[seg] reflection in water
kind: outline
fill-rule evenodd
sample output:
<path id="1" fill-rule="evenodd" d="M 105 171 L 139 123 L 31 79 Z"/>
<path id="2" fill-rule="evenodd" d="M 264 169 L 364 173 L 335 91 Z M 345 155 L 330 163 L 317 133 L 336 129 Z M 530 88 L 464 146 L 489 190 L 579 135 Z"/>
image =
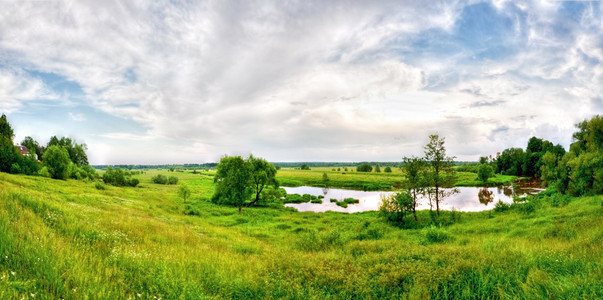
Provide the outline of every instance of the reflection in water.
<path id="1" fill-rule="evenodd" d="M 359 200 L 359 204 L 351 204 L 346 208 L 341 207 L 327 200 L 320 204 L 316 203 L 312 203 L 286 204 L 287 207 L 293 207 L 300 211 L 308 211 L 321 212 L 325 211 L 356 212 L 375 210 L 379 210 L 380 198 L 381 194 L 388 195 L 394 193 L 391 191 L 374 191 L 370 192 L 332 188 L 326 188 L 302 186 L 300 187 L 283 187 L 289 194 L 309 194 L 317 196 L 321 195 L 326 199 L 336 199 L 340 201 L 351 197 Z M 513 196 L 522 196 L 532 191 L 520 190 L 521 189 L 514 190 L 511 187 L 498 189 L 491 188 L 485 191 L 481 188 L 475 187 L 458 187 L 454 193 L 449 189 L 442 189 L 447 193 L 452 193 L 440 203 L 440 210 L 478 211 L 492 209 L 499 200 L 509 204 L 513 202 Z M 418 203 L 417 210 L 431 209 L 436 210 L 435 199 L 430 199 L 427 195 L 419 198 Z M 480 201 L 480 193 L 487 196 L 484 201 Z M 507 195 L 507 190 L 511 191 L 512 195 Z"/>
<path id="2" fill-rule="evenodd" d="M 493 195 L 494 191 L 489 191 L 487 186 L 483 188 L 478 191 L 478 196 L 479 202 L 485 205 L 487 205 L 492 202 L 493 202 L 494 198 L 494 196 Z"/>

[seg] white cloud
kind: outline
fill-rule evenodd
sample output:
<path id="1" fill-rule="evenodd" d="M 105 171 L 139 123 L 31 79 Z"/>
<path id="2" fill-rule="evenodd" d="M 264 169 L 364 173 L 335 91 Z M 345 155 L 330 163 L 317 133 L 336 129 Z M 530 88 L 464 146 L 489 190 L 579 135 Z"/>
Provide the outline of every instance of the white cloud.
<path id="1" fill-rule="evenodd" d="M 69 112 L 69 118 L 74 121 L 85 121 L 86 119 L 86 115 L 82 113 L 76 114 Z"/>
<path id="2" fill-rule="evenodd" d="M 420 58 L 414 56 L 423 49 L 414 43 L 426 33 L 438 33 L 435 38 L 457 34 L 456 27 L 464 7 L 475 2 L 443 1 L 328 2 L 258 3 L 220 1 L 174 3 L 170 1 L 144 2 L 48 1 L 44 2 L 8 2 L 0 15 L 0 60 L 6 60 L 11 67 L 58 74 L 80 85 L 89 104 L 96 109 L 140 123 L 148 132 L 143 135 L 111 131 L 100 136 L 113 144 L 140 152 L 133 144 L 140 141 L 152 144 L 167 140 L 192 145 L 174 150 L 192 153 L 187 158 L 202 157 L 209 158 L 232 152 L 251 152 L 275 160 L 366 160 L 370 154 L 377 159 L 397 159 L 405 153 L 421 151 L 421 143 L 428 133 L 437 131 L 447 135 L 451 151 L 470 157 L 499 151 L 533 135 L 563 133 L 574 123 L 600 107 L 603 51 L 600 43 L 603 27 L 600 10 L 588 9 L 572 24 L 559 12 L 561 3 L 546 1 L 494 1 L 494 7 L 511 20 L 515 52 L 501 59 L 467 61 L 471 49 Z M 50 96 L 42 82 L 21 72 L 9 72 L 0 67 L 1 100 L 0 109 L 14 111 L 22 108 L 22 102 Z M 72 120 L 85 120 L 86 115 L 69 113 Z M 144 151 L 133 158 L 158 154 Z M 125 160 L 123 150 L 113 154 Z M 443 44 L 454 46 L 454 40 Z"/>

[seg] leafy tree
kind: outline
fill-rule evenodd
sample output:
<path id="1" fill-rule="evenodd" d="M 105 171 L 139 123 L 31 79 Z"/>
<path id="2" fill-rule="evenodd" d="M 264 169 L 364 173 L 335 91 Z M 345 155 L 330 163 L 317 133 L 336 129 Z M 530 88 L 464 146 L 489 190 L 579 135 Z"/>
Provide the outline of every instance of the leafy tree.
<path id="1" fill-rule="evenodd" d="M 2 114 L 1 118 L 0 116 L 0 136 L 6 137 L 10 139 L 12 142 L 12 140 L 14 136 L 14 132 L 12 128 L 9 123 L 5 114 Z"/>
<path id="2" fill-rule="evenodd" d="M 57 145 L 54 145 L 47 148 L 44 154 L 43 158 L 44 164 L 47 168 L 52 178 L 59 179 L 67 179 L 69 174 L 69 165 L 70 161 L 68 151 L 62 147 Z"/>
<path id="3" fill-rule="evenodd" d="M 191 193 L 191 190 L 189 186 L 185 184 L 181 184 L 178 189 L 178 195 L 183 198 L 183 202 L 186 202 L 187 198 L 190 197 Z"/>
<path id="4" fill-rule="evenodd" d="M 77 165 L 88 165 L 88 160 L 87 156 L 85 152 L 87 148 L 86 144 L 79 144 L 70 138 L 66 137 L 59 139 L 56 136 L 52 136 L 48 142 L 47 147 L 56 145 L 60 146 L 64 148 L 68 151 L 69 157 L 72 162 Z"/>
<path id="5" fill-rule="evenodd" d="M 542 161 L 540 169 L 541 177 L 546 186 L 554 182 L 558 179 L 558 172 L 557 167 L 558 163 L 558 159 L 555 154 L 551 152 L 547 152 L 542 156 L 541 161 Z"/>
<path id="6" fill-rule="evenodd" d="M 255 199 L 248 204 L 248 207 L 258 202 L 260 198 L 262 192 L 266 186 L 271 185 L 278 187 L 278 183 L 275 178 L 277 171 L 274 165 L 261 158 L 257 158 L 251 155 L 246 159 L 246 162 L 249 166 L 250 170 L 252 189 L 255 194 Z"/>
<path id="7" fill-rule="evenodd" d="M 212 202 L 220 204 L 227 204 L 237 206 L 240 214 L 245 203 L 250 197 L 253 192 L 251 184 L 251 169 L 249 165 L 244 159 L 239 156 L 224 156 L 217 165 L 217 170 L 214 178 L 214 182 L 216 185 L 215 193 L 212 197 Z"/>
<path id="8" fill-rule="evenodd" d="M 391 167 L 387 166 L 384 168 L 384 172 L 389 173 L 393 172 L 392 171 Z"/>
<path id="9" fill-rule="evenodd" d="M 494 173 L 494 171 L 492 167 L 488 164 L 487 163 L 483 163 L 479 165 L 478 170 L 478 176 L 479 180 L 483 182 L 485 184 L 487 184 L 488 178 L 489 178 L 493 177 Z"/>
<path id="10" fill-rule="evenodd" d="M 119 167 L 114 167 L 108 166 L 105 172 L 102 177 L 102 179 L 106 184 L 110 184 L 114 186 L 129 186 L 134 187 L 139 184 L 139 180 L 135 178 L 129 178 L 130 174 Z M 88 165 L 83 167 L 78 167 L 85 171 L 86 167 L 90 168 Z"/>
<path id="11" fill-rule="evenodd" d="M 372 166 L 368 163 L 362 163 L 358 165 L 356 169 L 359 172 L 371 172 L 373 170 Z"/>
<path id="12" fill-rule="evenodd" d="M 453 161 L 454 157 L 446 157 L 445 138 L 440 138 L 438 134 L 429 135 L 429 143 L 424 147 L 425 151 L 425 159 L 428 163 L 430 167 L 427 173 L 427 177 L 431 187 L 428 191 L 430 198 L 435 200 L 438 217 L 439 215 L 439 205 L 442 200 L 451 194 L 456 192 L 456 190 L 446 191 L 442 189 L 442 187 L 452 185 L 455 175 L 453 167 Z"/>
<path id="13" fill-rule="evenodd" d="M 411 195 L 407 191 L 403 191 L 388 195 L 381 195 L 381 204 L 379 208 L 379 214 L 383 217 L 388 221 L 396 224 L 403 225 L 404 223 L 404 217 L 405 213 L 409 213 L 412 211 L 414 202 Z"/>
<path id="14" fill-rule="evenodd" d="M 303 170 L 310 170 L 310 168 L 308 164 L 304 163 L 305 164 L 301 164 L 300 169 Z"/>
<path id="15" fill-rule="evenodd" d="M 414 157 L 404 157 L 403 159 L 401 168 L 405 175 L 406 180 L 405 184 L 409 194 L 412 200 L 412 211 L 415 221 L 417 221 L 416 208 L 418 202 L 419 196 L 424 195 L 426 191 L 427 186 L 427 182 L 425 177 L 425 173 L 427 165 L 425 160 L 421 158 L 412 156 Z"/>
<path id="16" fill-rule="evenodd" d="M 376 173 L 380 173 L 381 171 L 380 166 L 377 164 L 375 167 L 375 171 Z"/>
<path id="17" fill-rule="evenodd" d="M 43 147 L 36 141 L 31 137 L 27 135 L 21 143 L 21 145 L 26 147 L 31 154 L 36 154 L 38 159 L 41 159 L 44 151 L 44 147 Z"/>

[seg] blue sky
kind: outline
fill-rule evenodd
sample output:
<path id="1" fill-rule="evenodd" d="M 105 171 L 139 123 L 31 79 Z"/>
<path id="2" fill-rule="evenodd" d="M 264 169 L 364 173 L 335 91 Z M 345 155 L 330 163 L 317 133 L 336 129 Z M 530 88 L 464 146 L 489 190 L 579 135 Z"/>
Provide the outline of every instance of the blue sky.
<path id="1" fill-rule="evenodd" d="M 88 145 L 91 164 L 132 164 L 199 163 L 217 161 L 223 154 L 256 155 L 272 161 L 399 161 L 403 155 L 420 155 L 429 134 L 438 133 L 446 138 L 448 153 L 462 160 L 473 160 L 512 147 L 524 147 L 531 135 L 541 137 L 568 147 L 575 123 L 603 112 L 603 7 L 599 1 L 264 1 L 257 3 L 229 1 L 10 1 L 4 1 L 0 19 L 0 112 L 6 113 L 19 141 L 29 135 L 45 144 L 52 135 L 69 136 Z"/>

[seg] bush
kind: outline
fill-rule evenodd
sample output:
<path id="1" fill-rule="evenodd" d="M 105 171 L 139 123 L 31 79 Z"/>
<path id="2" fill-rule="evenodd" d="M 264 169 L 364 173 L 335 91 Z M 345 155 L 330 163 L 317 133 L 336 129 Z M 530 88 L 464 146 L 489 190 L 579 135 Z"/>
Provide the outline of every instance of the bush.
<path id="1" fill-rule="evenodd" d="M 303 203 L 308 201 L 304 201 L 304 200 L 301 195 L 297 194 L 287 194 L 285 198 L 285 203 Z"/>
<path id="2" fill-rule="evenodd" d="M 511 205 L 503 202 L 500 199 L 496 204 L 494 210 L 496 212 L 503 212 L 509 210 L 511 207 Z"/>
<path id="3" fill-rule="evenodd" d="M 387 166 L 384 168 L 384 172 L 389 173 L 393 172 L 392 171 L 391 167 Z"/>
<path id="4" fill-rule="evenodd" d="M 130 178 L 132 179 L 128 180 L 128 185 L 132 187 L 136 187 L 139 183 L 140 182 L 139 179 L 135 178 Z"/>
<path id="5" fill-rule="evenodd" d="M 17 163 L 13 163 L 11 166 L 10 171 L 10 173 L 15 174 L 20 174 L 21 172 L 21 168 Z"/>
<path id="6" fill-rule="evenodd" d="M 106 186 L 103 184 L 99 182 L 96 182 L 95 184 L 95 188 L 98 190 L 106 190 Z"/>
<path id="7" fill-rule="evenodd" d="M 38 175 L 43 177 L 47 177 L 48 178 L 52 176 L 50 174 L 47 167 L 44 167 L 42 168 L 38 171 Z"/>
<path id="8" fill-rule="evenodd" d="M 354 204 L 359 203 L 359 200 L 354 198 L 345 198 L 343 201 L 349 204 Z"/>
<path id="9" fill-rule="evenodd" d="M 360 172 L 371 172 L 373 168 L 372 167 L 369 163 L 361 163 L 361 164 L 357 166 L 357 171 Z"/>
<path id="10" fill-rule="evenodd" d="M 159 174 L 151 178 L 152 182 L 153 182 L 157 184 L 166 184 L 168 182 L 168 178 L 166 176 Z"/>
<path id="11" fill-rule="evenodd" d="M 422 234 L 423 238 L 422 243 L 427 244 L 442 243 L 452 239 L 452 237 L 445 229 L 431 225 L 431 226 L 424 229 Z"/>
<path id="12" fill-rule="evenodd" d="M 569 195 L 557 194 L 553 194 L 550 198 L 551 206 L 555 207 L 564 206 L 568 204 L 571 200 L 571 198 Z"/>
<path id="13" fill-rule="evenodd" d="M 167 180 L 167 184 L 172 185 L 174 185 L 178 183 L 178 178 L 174 176 L 169 176 Z"/>

